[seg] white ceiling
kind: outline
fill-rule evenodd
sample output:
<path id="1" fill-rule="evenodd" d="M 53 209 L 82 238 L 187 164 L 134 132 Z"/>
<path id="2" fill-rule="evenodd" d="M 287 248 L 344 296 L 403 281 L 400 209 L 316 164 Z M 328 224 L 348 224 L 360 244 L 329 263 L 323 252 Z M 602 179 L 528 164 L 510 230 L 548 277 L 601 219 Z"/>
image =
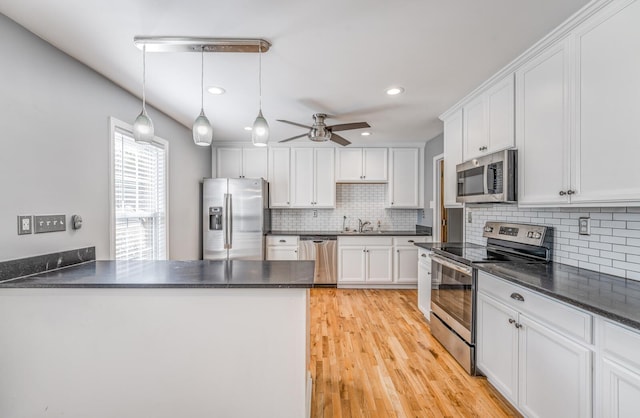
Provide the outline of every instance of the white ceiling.
<path id="1" fill-rule="evenodd" d="M 584 0 L 328 0 L 320 2 L 301 0 L 81 0 L 1 0 L 0 11 L 26 28 L 134 94 L 141 97 L 141 52 L 133 44 L 133 36 L 183 36 L 264 38 L 274 45 L 263 57 L 263 112 L 271 127 L 271 142 L 302 133 L 302 129 L 280 123 L 276 118 L 311 124 L 311 113 L 324 112 L 337 116 L 328 123 L 370 122 L 372 136 L 365 138 L 355 131 L 340 133 L 356 144 L 427 140 L 442 132 L 442 124 L 436 117 L 588 2 Z M 258 54 L 212 54 L 205 55 L 205 86 L 222 85 L 228 92 L 221 96 L 205 95 L 205 110 L 214 127 L 214 141 L 248 141 L 251 134 L 242 128 L 251 125 L 258 112 Z M 189 127 L 200 111 L 200 55 L 195 53 L 149 53 L 147 57 L 147 96 L 149 103 Z M 395 85 L 404 86 L 406 93 L 393 97 L 385 95 L 385 89 Z"/>

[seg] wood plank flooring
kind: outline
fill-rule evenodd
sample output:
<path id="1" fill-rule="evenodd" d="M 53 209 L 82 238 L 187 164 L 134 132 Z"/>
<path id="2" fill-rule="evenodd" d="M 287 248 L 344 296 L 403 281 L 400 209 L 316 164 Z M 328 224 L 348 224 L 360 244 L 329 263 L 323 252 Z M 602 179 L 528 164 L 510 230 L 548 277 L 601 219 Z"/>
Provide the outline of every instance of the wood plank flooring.
<path id="1" fill-rule="evenodd" d="M 507 417 L 520 415 L 482 378 L 469 376 L 432 336 L 422 314 L 417 307 L 417 292 L 412 290 L 311 289 L 311 368 L 313 380 L 312 418 L 464 417 Z"/>

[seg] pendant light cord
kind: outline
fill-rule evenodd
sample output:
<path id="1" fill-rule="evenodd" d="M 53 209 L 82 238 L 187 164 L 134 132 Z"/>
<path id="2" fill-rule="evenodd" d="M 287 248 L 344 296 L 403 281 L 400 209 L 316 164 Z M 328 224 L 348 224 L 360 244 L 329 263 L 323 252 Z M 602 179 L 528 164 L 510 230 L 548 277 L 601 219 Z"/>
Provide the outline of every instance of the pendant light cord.
<path id="1" fill-rule="evenodd" d="M 201 110 L 203 110 L 203 101 L 204 93 L 203 95 L 204 87 L 204 44 L 201 49 Z"/>
<path id="2" fill-rule="evenodd" d="M 146 112 L 146 106 L 145 108 L 146 102 L 146 93 L 145 95 L 146 87 L 146 44 L 143 44 L 143 49 L 142 47 L 143 53 L 143 84 L 143 90 L 142 94 L 143 106 L 143 111 Z"/>
<path id="3" fill-rule="evenodd" d="M 259 41 L 259 108 L 261 113 L 262 93 L 262 85 L 261 66 L 261 59 L 262 55 L 261 46 L 261 41 Z"/>

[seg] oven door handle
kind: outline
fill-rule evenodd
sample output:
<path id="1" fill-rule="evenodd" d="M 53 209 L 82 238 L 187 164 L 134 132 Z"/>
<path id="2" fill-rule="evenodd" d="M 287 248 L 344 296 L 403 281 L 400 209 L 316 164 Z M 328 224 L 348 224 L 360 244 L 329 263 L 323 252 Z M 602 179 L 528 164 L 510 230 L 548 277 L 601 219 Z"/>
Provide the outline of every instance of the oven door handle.
<path id="1" fill-rule="evenodd" d="M 449 260 L 445 258 L 438 255 L 432 254 L 431 257 L 432 261 L 450 268 L 464 274 L 471 275 L 472 273 L 472 268 Z"/>

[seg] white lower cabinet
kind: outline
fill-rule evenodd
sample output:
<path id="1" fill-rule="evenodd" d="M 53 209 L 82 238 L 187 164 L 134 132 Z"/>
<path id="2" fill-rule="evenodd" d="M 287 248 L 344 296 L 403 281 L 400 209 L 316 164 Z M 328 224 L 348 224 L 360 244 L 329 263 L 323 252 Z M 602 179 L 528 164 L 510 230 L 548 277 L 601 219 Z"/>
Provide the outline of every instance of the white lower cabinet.
<path id="1" fill-rule="evenodd" d="M 599 405 L 599 417 L 637 417 L 640 410 L 640 358 L 638 354 L 640 350 L 640 334 L 635 330 L 616 324 L 601 318 L 598 322 L 599 329 L 597 345 L 601 347 L 599 362 L 600 377 L 596 383 L 597 405 Z"/>
<path id="2" fill-rule="evenodd" d="M 418 281 L 418 247 L 412 245 L 417 242 L 427 242 L 432 238 L 427 236 L 407 237 L 373 236 L 356 236 L 344 237 L 340 236 L 338 240 L 338 284 L 370 285 L 375 286 L 380 285 L 391 286 L 395 285 L 402 286 L 415 286 Z"/>
<path id="3" fill-rule="evenodd" d="M 518 404 L 521 411 L 526 415 L 532 417 L 590 417 L 592 408 L 591 383 L 592 354 L 590 349 L 569 339 L 547 327 L 521 314 L 517 320 L 519 336 L 519 380 L 518 385 L 519 389 Z"/>
<path id="4" fill-rule="evenodd" d="M 389 283 L 392 279 L 392 245 L 369 245 L 349 245 L 339 246 L 338 255 L 339 264 L 338 271 L 338 283 L 351 283 L 355 284 L 374 283 Z"/>
<path id="5" fill-rule="evenodd" d="M 592 346 L 578 339 L 569 338 L 569 334 L 553 327 L 554 311 L 539 309 L 544 303 L 562 305 L 562 309 L 574 310 L 577 318 L 582 318 L 583 313 L 564 304 L 540 296 L 480 271 L 478 277 L 477 334 L 477 366 L 494 386 L 527 417 L 590 417 L 592 413 Z M 538 314 L 531 314 L 536 309 Z"/>
<path id="6" fill-rule="evenodd" d="M 430 319 L 431 291 L 431 286 L 432 282 L 431 277 L 431 264 L 430 251 L 422 248 L 420 248 L 418 252 L 419 253 L 417 265 L 418 265 L 418 307 L 428 321 Z"/>
<path id="7" fill-rule="evenodd" d="M 271 235 L 266 237 L 266 260 L 298 260 L 298 236 L 281 236 Z"/>

